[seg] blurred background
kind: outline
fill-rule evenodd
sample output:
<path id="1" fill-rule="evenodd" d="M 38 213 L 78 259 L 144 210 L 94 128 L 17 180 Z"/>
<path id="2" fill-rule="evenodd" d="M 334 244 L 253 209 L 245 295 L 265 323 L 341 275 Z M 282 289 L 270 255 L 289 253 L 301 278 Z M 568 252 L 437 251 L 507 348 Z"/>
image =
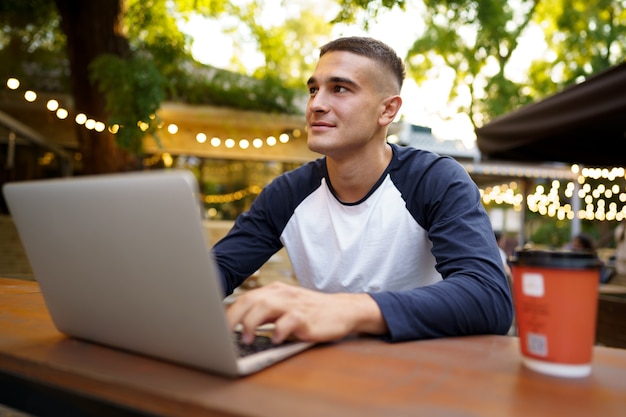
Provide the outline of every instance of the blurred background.
<path id="1" fill-rule="evenodd" d="M 205 213 L 222 230 L 253 201 L 262 188 L 277 175 L 319 156 L 307 150 L 303 115 L 308 95 L 305 82 L 313 69 L 320 46 L 337 36 L 364 35 L 376 37 L 391 45 L 406 60 L 407 78 L 403 90 L 404 109 L 390 130 L 388 141 L 447 154 L 462 163 L 479 187 L 495 230 L 504 233 L 507 254 L 524 245 L 555 248 L 567 247 L 578 233 L 590 235 L 603 258 L 608 260 L 616 245 L 613 232 L 626 213 L 625 160 L 617 149 L 626 129 L 626 71 L 624 60 L 626 45 L 626 0 L 550 0 L 464 0 L 457 1 L 405 0 L 230 1 L 210 0 L 102 0 L 83 2 L 64 0 L 3 0 L 0 5 L 0 185 L 12 181 L 140 170 L 183 168 L 193 171 L 200 182 Z M 0 197 L 0 273 L 20 274 L 19 244 L 5 202 Z"/>

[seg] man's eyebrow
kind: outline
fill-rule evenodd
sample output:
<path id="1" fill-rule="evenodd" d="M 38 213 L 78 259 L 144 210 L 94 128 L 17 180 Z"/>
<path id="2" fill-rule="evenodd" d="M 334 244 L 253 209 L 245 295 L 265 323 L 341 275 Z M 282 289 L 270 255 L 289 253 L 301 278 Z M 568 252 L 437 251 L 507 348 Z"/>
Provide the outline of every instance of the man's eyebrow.
<path id="1" fill-rule="evenodd" d="M 328 81 L 331 83 L 338 84 L 346 84 L 354 86 L 357 86 L 357 83 L 350 79 L 349 78 L 341 77 L 333 76 L 335 77 L 330 77 Z M 315 84 L 319 83 L 318 82 L 315 77 L 310 77 L 307 81 L 307 85 Z"/>

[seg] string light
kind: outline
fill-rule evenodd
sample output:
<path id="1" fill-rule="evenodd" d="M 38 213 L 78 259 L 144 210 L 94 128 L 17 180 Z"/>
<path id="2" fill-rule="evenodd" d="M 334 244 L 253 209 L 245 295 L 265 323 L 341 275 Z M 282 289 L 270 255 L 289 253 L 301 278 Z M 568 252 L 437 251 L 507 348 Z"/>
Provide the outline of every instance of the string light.
<path id="1" fill-rule="evenodd" d="M 97 132 L 101 132 L 105 130 L 106 126 L 103 122 L 98 121 L 95 125 L 95 129 Z"/>
<path id="2" fill-rule="evenodd" d="M 94 119 L 87 119 L 84 125 L 87 129 L 92 130 L 95 128 L 96 122 Z"/>
<path id="3" fill-rule="evenodd" d="M 624 176 L 612 178 L 609 174 L 609 170 L 605 171 L 605 179 L 613 178 L 609 183 L 600 183 L 594 188 L 586 181 L 590 179 L 595 181 L 603 177 L 601 168 L 599 177 L 598 170 L 593 168 L 586 171 L 589 177 L 582 175 L 577 179 L 581 186 L 576 195 L 573 182 L 569 182 L 563 186 L 560 181 L 554 180 L 548 189 L 542 184 L 537 185 L 533 193 L 529 194 L 526 199 L 526 205 L 531 212 L 563 220 L 577 218 L 583 220 L 623 220 L 626 216 L 626 186 L 612 182 L 626 179 Z M 516 193 L 517 185 L 513 183 L 509 185 L 493 186 L 481 190 L 481 196 L 484 204 L 512 205 L 516 210 L 520 209 L 523 201 L 522 193 Z M 576 213 L 570 203 L 561 201 L 561 195 L 569 200 L 575 196 L 583 201 L 584 207 Z M 621 207 L 614 201 L 607 202 L 610 198 L 623 203 Z"/>
<path id="4" fill-rule="evenodd" d="M 6 84 L 8 88 L 14 90 L 18 88 L 19 88 L 20 84 L 19 80 L 18 80 L 15 78 L 9 78 Z"/>
<path id="5" fill-rule="evenodd" d="M 24 97 L 26 101 L 30 102 L 34 102 L 37 98 L 37 94 L 34 92 L 30 90 L 29 90 L 24 93 Z"/>
<path id="6" fill-rule="evenodd" d="M 78 113 L 75 118 L 75 122 L 80 125 L 82 125 L 87 121 L 87 117 L 85 114 L 81 113 Z"/>
<path id="7" fill-rule="evenodd" d="M 108 126 L 103 122 L 92 119 L 83 113 L 78 113 L 73 117 L 76 124 L 81 125 L 90 130 L 101 132 L 107 131 L 112 134 L 117 134 L 121 126 L 117 124 Z M 61 107 L 59 101 L 55 99 L 49 99 L 46 104 L 46 108 L 50 111 L 55 112 L 56 116 L 61 120 L 67 119 L 70 116 L 68 110 Z M 252 141 L 252 145 L 256 150 L 267 144 L 269 147 L 278 144 L 276 139 L 272 134 L 264 140 L 256 138 Z M 218 147 L 223 144 L 228 148 L 234 148 L 237 143 L 234 139 L 230 138 L 223 140 L 217 137 L 213 137 L 209 142 L 212 147 Z M 22 85 L 17 78 L 8 78 L 6 82 L 7 89 L 16 90 Z M 31 103 L 37 100 L 37 93 L 31 90 L 24 91 L 24 99 Z M 174 135 L 179 133 L 179 127 L 174 123 L 170 123 L 165 128 L 169 134 Z M 195 137 L 197 142 L 201 144 L 207 142 L 207 135 L 203 132 L 198 132 Z M 250 142 L 246 139 L 242 139 L 238 142 L 240 149 L 246 149 L 250 148 Z M 150 128 L 150 124 L 142 121 L 138 121 L 137 125 L 142 131 L 146 131 Z M 280 135 L 280 142 L 284 144 L 289 142 L 290 138 L 290 134 L 284 133 Z M 301 129 L 294 129 L 291 133 L 291 137 L 297 138 L 301 136 Z M 166 125 L 161 122 L 156 128 L 161 129 Z M 156 114 L 152 114 L 149 119 L 153 120 L 156 119 Z"/>
<path id="8" fill-rule="evenodd" d="M 527 196 L 526 205 L 529 210 L 543 215 L 560 219 L 572 219 L 576 217 L 583 220 L 624 220 L 626 216 L 626 188 L 623 183 L 626 178 L 624 167 L 605 168 L 581 167 L 575 164 L 570 167 L 574 178 L 563 185 L 559 180 L 552 181 L 548 190 L 542 185 L 538 185 L 533 193 Z M 524 199 L 516 182 L 479 189 L 484 204 L 507 205 L 512 206 L 516 211 L 522 209 Z M 230 149 L 238 144 L 241 149 L 250 149 L 250 143 L 255 150 L 265 145 L 272 147 L 279 143 L 286 144 L 293 138 L 299 138 L 302 134 L 301 129 L 293 129 L 290 134 L 282 133 L 277 137 L 270 135 L 264 140 L 257 137 L 250 141 L 242 138 L 238 142 L 231 138 L 223 139 L 213 136 L 208 142 L 213 147 L 225 146 Z M 95 132 L 107 131 L 114 135 L 119 132 L 120 126 L 116 124 L 108 126 L 103 122 L 92 119 L 83 113 L 77 113 L 74 117 L 75 123 Z M 205 201 L 210 203 L 236 201 L 252 194 L 259 194 L 257 188 L 250 187 L 230 194 L 206 196 Z M 49 99 L 46 104 L 46 108 L 62 120 L 69 118 L 69 112 L 55 99 Z M 540 168 L 532 172 L 519 172 L 517 176 L 525 176 L 537 178 L 553 178 L 557 175 L 549 169 Z M 580 198 L 584 206 L 576 213 L 569 202 L 561 202 L 561 194 L 567 201 L 575 197 Z M 11 90 L 18 90 L 22 84 L 15 78 L 8 78 L 5 85 Z M 38 99 L 37 93 L 31 90 L 26 90 L 23 95 L 25 100 L 32 103 Z M 168 133 L 174 135 L 179 133 L 179 127 L 174 123 L 169 123 L 166 128 Z M 203 144 L 207 141 L 207 135 L 202 131 L 195 135 L 196 142 Z M 149 128 L 149 124 L 139 121 L 138 125 L 144 132 Z M 172 155 L 162 154 L 163 161 L 172 163 Z M 600 182 L 593 188 L 589 181 Z M 578 182 L 578 190 L 576 195 L 574 182 Z M 162 122 L 157 128 L 164 128 Z M 157 115 L 150 115 L 153 120 Z M 516 175 L 513 171 L 508 175 Z"/>
<path id="9" fill-rule="evenodd" d="M 261 187 L 256 185 L 251 185 L 241 190 L 235 191 L 235 192 L 217 195 L 204 195 L 204 202 L 208 204 L 218 204 L 229 203 L 241 200 L 251 195 L 258 195 L 261 191 Z"/>
<path id="10" fill-rule="evenodd" d="M 52 99 L 48 101 L 46 105 L 47 109 L 51 111 L 55 111 L 59 108 L 59 104 L 57 100 Z"/>

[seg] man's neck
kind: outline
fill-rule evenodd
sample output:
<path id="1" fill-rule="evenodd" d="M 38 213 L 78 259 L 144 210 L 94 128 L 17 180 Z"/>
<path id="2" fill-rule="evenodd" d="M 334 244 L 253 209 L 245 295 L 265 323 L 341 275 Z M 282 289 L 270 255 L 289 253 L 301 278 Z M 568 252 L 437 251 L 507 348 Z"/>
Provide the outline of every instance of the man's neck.
<path id="1" fill-rule="evenodd" d="M 386 169 L 390 162 L 392 157 L 392 148 L 386 143 L 382 146 L 377 148 L 373 151 L 360 153 L 349 158 L 338 160 L 327 157 L 327 166 L 329 178 L 336 195 L 341 202 L 348 203 L 354 203 L 364 198 L 376 183 Z"/>

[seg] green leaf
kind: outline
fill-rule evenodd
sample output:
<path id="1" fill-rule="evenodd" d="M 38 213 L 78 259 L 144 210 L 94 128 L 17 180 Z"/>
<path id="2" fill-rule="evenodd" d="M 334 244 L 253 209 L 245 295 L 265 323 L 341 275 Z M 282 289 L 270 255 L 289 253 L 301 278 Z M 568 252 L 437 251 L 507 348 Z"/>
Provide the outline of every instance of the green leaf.
<path id="1" fill-rule="evenodd" d="M 106 109 L 109 114 L 109 125 L 119 125 L 119 130 L 116 134 L 116 140 L 121 147 L 136 155 L 140 155 L 143 151 L 142 140 L 146 134 L 152 134 L 156 131 L 159 121 L 156 116 L 156 112 L 165 97 L 165 79 L 152 61 L 137 55 L 129 59 L 122 59 L 118 55 L 100 55 L 90 65 L 90 72 L 91 80 L 97 85 L 100 92 L 105 96 L 106 104 Z"/>

